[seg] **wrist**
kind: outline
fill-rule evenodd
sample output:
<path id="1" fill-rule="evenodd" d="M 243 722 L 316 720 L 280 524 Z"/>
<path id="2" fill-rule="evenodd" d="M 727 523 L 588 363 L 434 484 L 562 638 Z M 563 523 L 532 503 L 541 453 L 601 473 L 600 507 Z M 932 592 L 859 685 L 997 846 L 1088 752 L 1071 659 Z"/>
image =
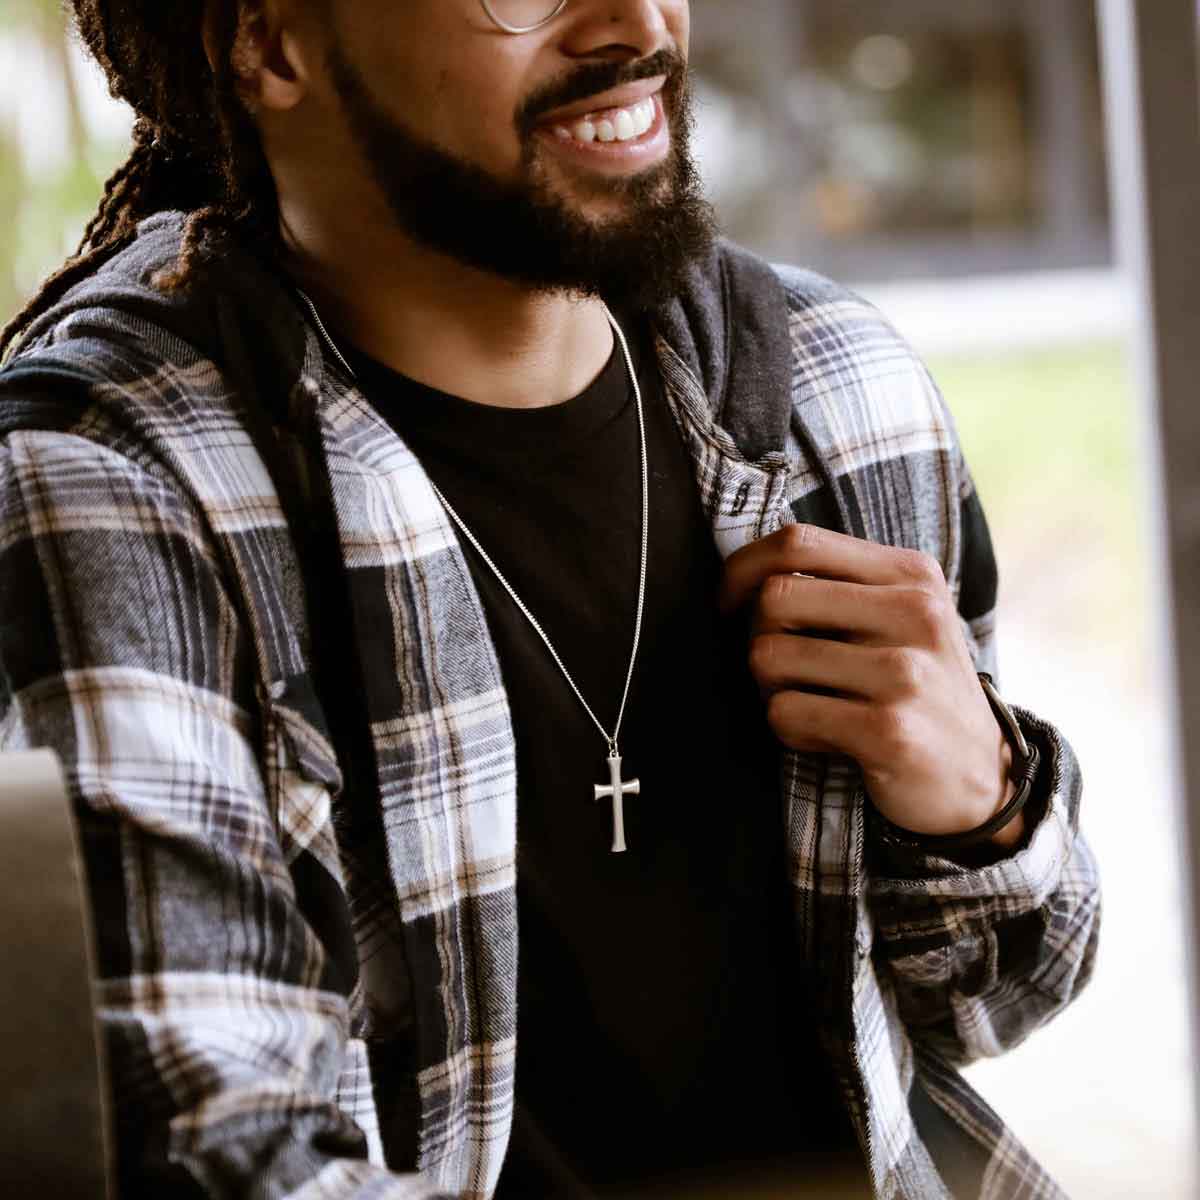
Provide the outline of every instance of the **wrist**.
<path id="1" fill-rule="evenodd" d="M 1001 800 L 990 813 L 975 813 L 973 825 L 960 832 L 936 835 L 918 834 L 894 825 L 880 814 L 875 815 L 882 840 L 899 848 L 934 855 L 952 855 L 969 848 L 990 845 L 1004 849 L 1015 848 L 1026 831 L 1022 810 L 1032 791 L 1039 764 L 1038 749 L 1028 743 L 1013 713 L 997 694 L 990 677 L 980 673 L 980 680 L 998 721 L 1005 743 L 1003 757 L 1008 776 Z"/>

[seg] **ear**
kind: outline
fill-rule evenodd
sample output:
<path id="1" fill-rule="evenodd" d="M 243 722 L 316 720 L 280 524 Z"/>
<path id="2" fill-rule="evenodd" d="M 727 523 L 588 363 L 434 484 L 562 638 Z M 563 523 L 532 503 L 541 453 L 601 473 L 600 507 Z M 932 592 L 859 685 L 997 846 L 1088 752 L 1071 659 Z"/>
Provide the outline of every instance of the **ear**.
<path id="1" fill-rule="evenodd" d="M 309 74 L 304 42 L 292 24 L 296 6 L 286 0 L 231 0 L 237 7 L 237 27 L 230 52 L 230 62 L 239 94 L 252 113 L 263 110 L 284 111 L 294 108 L 307 95 Z M 216 22 L 221 5 L 208 1 L 204 25 L 204 46 L 210 65 L 215 63 L 219 32 Z"/>

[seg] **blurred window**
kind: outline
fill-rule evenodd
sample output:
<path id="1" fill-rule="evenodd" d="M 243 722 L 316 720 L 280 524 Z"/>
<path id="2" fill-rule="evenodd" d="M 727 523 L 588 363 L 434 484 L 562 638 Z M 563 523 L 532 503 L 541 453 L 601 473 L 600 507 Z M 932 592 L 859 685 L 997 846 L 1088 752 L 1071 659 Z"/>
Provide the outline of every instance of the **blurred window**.
<path id="1" fill-rule="evenodd" d="M 862 0 L 852 5 L 836 0 L 748 0 L 760 19 L 732 24 L 718 13 L 722 0 L 697 0 L 695 60 L 701 86 L 701 158 L 726 224 L 734 235 L 778 257 L 801 259 L 834 274 L 859 278 L 1102 264 L 1109 261 L 1107 197 L 1096 24 L 1091 0 L 1056 0 L 1039 6 L 1013 0 L 972 3 L 967 0 Z M 746 147 L 770 145 L 769 162 L 748 170 Z M 741 154 L 719 144 L 731 137 L 742 146 Z"/>

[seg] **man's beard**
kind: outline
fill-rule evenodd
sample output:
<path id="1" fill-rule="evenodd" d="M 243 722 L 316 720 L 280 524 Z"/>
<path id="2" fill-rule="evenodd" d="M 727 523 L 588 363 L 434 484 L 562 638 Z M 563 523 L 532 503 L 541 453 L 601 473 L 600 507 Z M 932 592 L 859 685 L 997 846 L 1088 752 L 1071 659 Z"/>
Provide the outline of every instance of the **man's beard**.
<path id="1" fill-rule="evenodd" d="M 329 68 L 352 132 L 401 229 L 414 240 L 467 265 L 539 291 L 598 296 L 625 310 L 653 308 L 678 292 L 687 265 L 706 253 L 714 242 L 715 224 L 690 151 L 692 113 L 686 66 L 680 54 L 665 50 L 634 64 L 590 63 L 528 98 L 515 118 L 524 149 L 517 179 L 503 180 L 409 131 L 379 104 L 360 72 L 335 42 L 329 51 Z M 627 178 L 573 174 L 575 193 L 600 198 L 619 215 L 590 219 L 548 182 L 533 130 L 538 116 L 622 84 L 666 74 L 662 103 L 671 125 L 671 151 L 665 162 Z"/>

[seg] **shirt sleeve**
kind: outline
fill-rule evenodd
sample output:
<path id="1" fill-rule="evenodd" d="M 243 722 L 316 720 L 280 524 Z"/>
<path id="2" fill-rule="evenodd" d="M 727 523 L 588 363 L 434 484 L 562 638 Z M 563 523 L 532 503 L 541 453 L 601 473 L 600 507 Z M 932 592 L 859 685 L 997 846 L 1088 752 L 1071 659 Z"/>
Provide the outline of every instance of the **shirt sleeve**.
<path id="1" fill-rule="evenodd" d="M 314 788 L 308 823 L 294 824 L 284 838 L 264 784 L 252 652 L 203 522 L 163 471 L 66 432 L 18 432 L 0 440 L 0 750 L 48 747 L 59 755 L 78 817 L 100 965 L 94 993 L 109 1064 L 121 1196 L 230 1196 L 348 1200 L 435 1197 L 438 1189 L 420 1175 L 398 1175 L 368 1161 L 366 1135 L 337 1104 L 337 1083 L 347 1057 L 350 1005 L 344 972 L 302 912 L 291 867 L 297 844 L 331 835 L 328 793 Z"/>
<path id="2" fill-rule="evenodd" d="M 871 838 L 867 847 L 871 895 L 877 947 L 894 983 L 901 1016 L 913 1038 L 955 1064 L 1004 1052 L 1065 1008 L 1092 977 L 1100 926 L 1100 891 L 1097 865 L 1079 826 L 1082 783 L 1078 762 L 1067 740 L 1052 724 L 1009 701 L 1026 737 L 1038 747 L 1041 763 L 1026 809 L 1026 831 L 1013 850 L 960 856 L 958 860 L 890 846 Z M 998 573 L 984 511 L 955 440 L 961 531 L 956 576 L 960 617 L 977 669 L 996 676 L 995 617 Z"/>

